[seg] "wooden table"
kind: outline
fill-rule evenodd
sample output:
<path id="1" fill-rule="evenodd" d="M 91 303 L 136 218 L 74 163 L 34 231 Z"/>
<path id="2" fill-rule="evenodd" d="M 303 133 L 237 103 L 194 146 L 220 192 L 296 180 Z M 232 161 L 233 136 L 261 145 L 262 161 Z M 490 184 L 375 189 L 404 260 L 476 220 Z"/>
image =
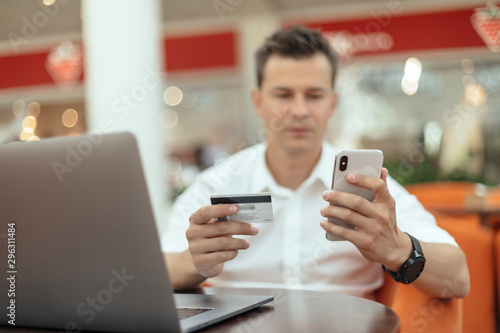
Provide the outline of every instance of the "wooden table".
<path id="1" fill-rule="evenodd" d="M 399 326 L 399 319 L 393 311 L 380 303 L 357 297 L 324 292 L 319 292 L 281 289 L 249 289 L 227 288 L 204 288 L 203 292 L 207 294 L 252 294 L 273 295 L 275 300 L 268 304 L 217 324 L 211 326 L 198 332 L 233 332 L 244 333 L 248 332 L 263 333 L 270 332 L 274 333 L 285 332 L 345 332 L 362 333 L 367 332 L 374 333 L 381 332 L 385 333 L 398 332 Z M 31 333 L 40 333 L 65 332 L 62 330 L 54 330 L 14 327 L 9 326 L 0 326 L 0 332 Z"/>
<path id="2" fill-rule="evenodd" d="M 204 293 L 209 294 L 251 294 L 274 295 L 275 301 L 267 305 L 234 318 L 215 325 L 204 330 L 201 332 L 274 332 L 354 332 L 358 333 L 367 332 L 375 333 L 380 332 L 398 332 L 399 326 L 399 319 L 393 311 L 380 303 L 357 297 L 332 293 L 281 289 L 250 289 L 228 288 L 205 288 Z"/>

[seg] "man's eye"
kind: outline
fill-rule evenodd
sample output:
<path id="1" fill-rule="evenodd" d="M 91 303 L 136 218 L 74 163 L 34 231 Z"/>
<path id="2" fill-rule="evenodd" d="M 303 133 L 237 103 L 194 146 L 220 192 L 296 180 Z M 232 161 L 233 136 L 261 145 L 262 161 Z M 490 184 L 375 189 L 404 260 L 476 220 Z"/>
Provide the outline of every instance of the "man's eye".
<path id="1" fill-rule="evenodd" d="M 311 99 L 319 99 L 323 97 L 322 95 L 309 95 L 308 98 Z"/>
<path id="2" fill-rule="evenodd" d="M 289 98 L 292 96 L 289 94 L 277 94 L 276 96 L 279 98 Z"/>

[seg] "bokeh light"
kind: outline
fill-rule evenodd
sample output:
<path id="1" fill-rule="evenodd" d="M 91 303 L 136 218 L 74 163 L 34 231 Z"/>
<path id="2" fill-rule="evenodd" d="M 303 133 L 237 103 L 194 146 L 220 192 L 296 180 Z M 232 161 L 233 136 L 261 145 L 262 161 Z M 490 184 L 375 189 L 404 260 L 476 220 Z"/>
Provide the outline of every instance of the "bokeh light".
<path id="1" fill-rule="evenodd" d="M 417 91 L 418 90 L 419 82 L 417 81 L 411 81 L 405 76 L 404 75 L 401 84 L 402 91 L 407 95 L 410 96 L 414 95 Z"/>
<path id="2" fill-rule="evenodd" d="M 419 80 L 422 72 L 422 65 L 419 59 L 418 59 L 414 57 L 409 57 L 411 58 L 408 58 L 405 64 L 404 72 L 404 76 L 408 78 L 406 80 L 414 82 Z"/>
<path id="3" fill-rule="evenodd" d="M 183 93 L 181 89 L 179 87 L 175 86 L 171 86 L 166 89 L 163 95 L 164 102 L 168 105 L 171 106 L 175 106 L 182 102 L 183 97 Z"/>
<path id="4" fill-rule="evenodd" d="M 476 81 L 474 77 L 470 75 L 465 75 L 462 80 L 463 86 L 466 87 L 469 85 L 475 85 L 476 83 Z"/>
<path id="5" fill-rule="evenodd" d="M 30 128 L 33 130 L 35 130 L 37 126 L 37 121 L 35 117 L 31 116 L 28 116 L 24 118 L 22 122 L 22 128 L 25 129 Z"/>
<path id="6" fill-rule="evenodd" d="M 405 94 L 410 96 L 415 94 L 417 92 L 422 71 L 422 65 L 419 59 L 413 57 L 409 57 L 406 62 L 404 69 L 404 74 L 401 82 L 401 86 L 402 90 Z"/>
<path id="7" fill-rule="evenodd" d="M 461 63 L 463 71 L 467 74 L 472 74 L 474 71 L 475 67 L 473 61 L 469 59 L 463 59 Z"/>
<path id="8" fill-rule="evenodd" d="M 17 117 L 19 117 L 23 115 L 25 111 L 25 102 L 21 100 L 18 100 L 14 102 L 12 108 L 13 114 Z"/>
<path id="9" fill-rule="evenodd" d="M 34 129 L 29 127 L 27 127 L 23 129 L 20 134 L 20 140 L 25 141 L 29 140 L 31 137 L 35 136 Z"/>
<path id="10" fill-rule="evenodd" d="M 468 84 L 465 88 L 464 97 L 464 101 L 463 99 L 464 106 L 469 108 L 480 107 L 484 105 L 487 99 L 487 94 L 483 86 L 478 84 Z"/>
<path id="11" fill-rule="evenodd" d="M 160 114 L 160 124 L 163 128 L 168 129 L 170 129 L 176 126 L 178 122 L 178 115 L 176 111 L 171 109 L 165 109 L 167 110 L 163 110 Z"/>
<path id="12" fill-rule="evenodd" d="M 37 102 L 32 102 L 28 104 L 26 111 L 28 116 L 32 116 L 36 118 L 39 116 L 41 109 L 40 104 Z"/>
<path id="13" fill-rule="evenodd" d="M 62 122 L 65 127 L 70 128 L 74 127 L 78 121 L 78 113 L 76 110 L 72 109 L 68 109 L 66 110 L 65 110 L 62 116 Z"/>

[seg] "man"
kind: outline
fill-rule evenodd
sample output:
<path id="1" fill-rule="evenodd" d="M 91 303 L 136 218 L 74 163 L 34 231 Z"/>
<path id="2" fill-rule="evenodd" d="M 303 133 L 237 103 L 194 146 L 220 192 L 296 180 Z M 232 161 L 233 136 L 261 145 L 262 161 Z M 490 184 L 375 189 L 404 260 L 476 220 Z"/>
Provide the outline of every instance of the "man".
<path id="1" fill-rule="evenodd" d="M 415 288 L 433 297 L 446 298 L 465 297 L 469 290 L 469 275 L 464 255 L 451 236 L 436 226 L 434 218 L 383 169 L 381 179 L 348 174 L 347 180 L 354 185 L 370 189 L 374 196 L 373 203 L 346 193 L 330 191 L 335 149 L 323 141 L 329 121 L 337 104 L 337 95 L 333 88 L 337 69 L 336 56 L 325 39 L 317 32 L 306 28 L 293 27 L 288 30 L 281 30 L 270 37 L 257 53 L 258 88 L 252 90 L 252 99 L 258 114 L 264 121 L 267 136 L 266 143 L 251 147 L 228 158 L 200 175 L 193 185 L 176 201 L 163 241 L 166 260 L 174 287 L 180 289 L 198 286 L 207 279 L 216 286 L 295 288 L 332 291 L 373 298 L 375 292 L 383 283 L 383 266 L 401 281 L 403 274 L 413 274 Z M 271 192 L 275 223 L 255 225 L 231 221 L 215 222 L 216 218 L 236 214 L 238 207 L 233 205 L 209 205 L 209 194 L 230 194 L 264 192 Z M 421 276 L 403 266 L 411 263 L 415 246 L 411 236 L 421 247 L 427 261 Z M 349 229 L 326 222 L 327 217 L 338 217 L 354 225 L 356 229 Z M 325 230 L 348 240 L 331 242 L 325 239 Z"/>

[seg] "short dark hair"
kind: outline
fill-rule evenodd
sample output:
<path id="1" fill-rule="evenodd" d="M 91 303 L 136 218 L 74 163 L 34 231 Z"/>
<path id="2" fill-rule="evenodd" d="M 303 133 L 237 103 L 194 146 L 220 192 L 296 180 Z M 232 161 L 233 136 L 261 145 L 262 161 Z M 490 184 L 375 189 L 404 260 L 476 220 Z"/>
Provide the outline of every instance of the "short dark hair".
<path id="1" fill-rule="evenodd" d="M 257 84 L 260 89 L 263 79 L 263 71 L 268 59 L 271 55 L 276 54 L 287 57 L 292 57 L 296 59 L 301 59 L 310 57 L 319 52 L 324 54 L 327 58 L 331 66 L 332 87 L 334 87 L 338 64 L 338 57 L 336 53 L 331 47 L 327 40 L 323 37 L 319 31 L 304 27 L 296 26 L 292 26 L 288 29 L 281 29 L 271 35 L 259 49 L 256 54 L 257 74 Z"/>

